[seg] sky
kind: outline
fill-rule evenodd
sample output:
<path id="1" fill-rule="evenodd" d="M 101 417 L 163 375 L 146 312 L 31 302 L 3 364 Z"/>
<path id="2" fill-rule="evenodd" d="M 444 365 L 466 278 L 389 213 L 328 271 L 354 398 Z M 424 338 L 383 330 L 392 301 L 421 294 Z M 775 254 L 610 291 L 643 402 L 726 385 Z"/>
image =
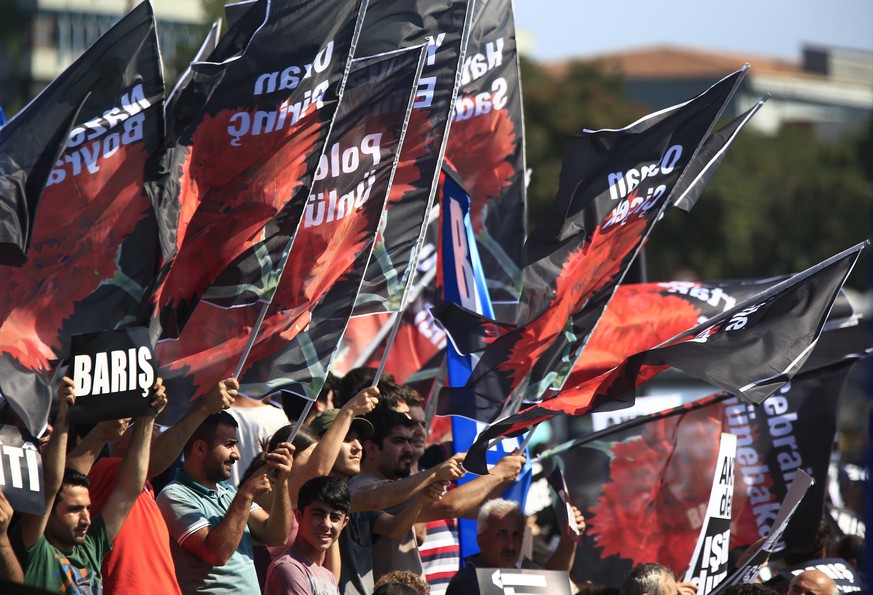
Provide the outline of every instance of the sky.
<path id="1" fill-rule="evenodd" d="M 533 59 L 541 61 L 592 55 L 645 46 L 669 44 L 703 49 L 724 50 L 735 53 L 800 61 L 803 44 L 834 46 L 873 51 L 873 0 L 735 0 L 724 2 L 709 0 L 597 0 L 514 0 L 516 23 L 521 51 Z"/>

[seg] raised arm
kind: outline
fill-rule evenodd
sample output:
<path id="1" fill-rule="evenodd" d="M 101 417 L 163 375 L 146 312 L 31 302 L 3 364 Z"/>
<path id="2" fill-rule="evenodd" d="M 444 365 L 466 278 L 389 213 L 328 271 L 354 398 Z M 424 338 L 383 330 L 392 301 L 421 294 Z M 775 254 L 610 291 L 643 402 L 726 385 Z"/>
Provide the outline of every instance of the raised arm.
<path id="1" fill-rule="evenodd" d="M 436 482 L 429 485 L 427 490 L 420 492 L 400 514 L 382 513 L 372 525 L 372 532 L 395 539 L 402 539 L 415 523 L 424 506 L 443 495 L 443 486 L 441 482 Z"/>
<path id="2" fill-rule="evenodd" d="M 293 445 L 284 442 L 279 444 L 275 450 L 267 454 L 267 464 L 257 473 L 263 473 L 269 477 L 273 490 L 271 508 L 268 516 L 261 508 L 254 509 L 250 515 L 249 526 L 253 536 L 264 544 L 277 547 L 285 544 L 291 531 L 293 520 L 292 508 L 288 492 L 288 477 L 292 468 Z"/>
<path id="3" fill-rule="evenodd" d="M 190 408 L 180 420 L 152 441 L 148 473 L 149 478 L 157 476 L 168 468 L 177 458 L 188 439 L 193 433 L 208 416 L 230 407 L 240 386 L 236 378 L 228 378 L 217 383 L 197 404 Z"/>
<path id="4" fill-rule="evenodd" d="M 151 405 L 155 412 L 147 416 L 137 418 L 132 430 L 133 434 L 126 454 L 119 469 L 118 480 L 102 511 L 103 517 L 110 542 L 114 540 L 136 500 L 143 489 L 147 474 L 151 439 L 155 416 L 167 405 L 166 391 L 161 378 L 158 378 L 154 388 L 155 392 Z"/>
<path id="5" fill-rule="evenodd" d="M 90 472 L 91 468 L 107 442 L 115 438 L 119 438 L 125 433 L 131 419 L 108 420 L 98 423 L 67 455 L 66 467 L 86 475 Z"/>
<path id="6" fill-rule="evenodd" d="M 318 442 L 308 460 L 302 465 L 296 467 L 290 477 L 289 484 L 290 493 L 296 495 L 303 483 L 315 477 L 328 475 L 333 467 L 354 418 L 368 413 L 374 409 L 378 402 L 379 389 L 375 387 L 367 387 L 346 403 L 339 411 L 335 420 Z"/>
<path id="7" fill-rule="evenodd" d="M 232 501 L 225 515 L 215 527 L 209 526 L 207 519 L 201 517 L 203 526 L 182 539 L 179 545 L 209 564 L 219 566 L 225 565 L 238 547 L 249 519 L 253 502 L 256 497 L 270 490 L 270 483 L 266 474 L 256 473 L 242 485 Z M 166 489 L 160 496 L 158 504 L 169 526 L 172 522 L 168 518 L 167 509 L 177 505 L 182 506 L 181 516 L 185 517 L 188 513 L 202 514 L 198 507 L 197 511 L 184 509 L 187 504 L 181 501 L 174 501 L 172 496 L 166 496 Z"/>
<path id="8" fill-rule="evenodd" d="M 4 495 L 0 491 L 0 580 L 21 583 L 25 582 L 22 569 L 9 541 L 7 532 L 13 513 L 13 509 Z"/>
<path id="9" fill-rule="evenodd" d="M 545 569 L 550 570 L 569 571 L 573 565 L 579 537 L 585 530 L 585 521 L 583 516 L 578 508 L 573 505 L 572 510 L 574 514 L 574 518 L 569 519 L 569 523 L 575 523 L 580 533 L 576 534 L 568 525 L 561 528 L 561 532 L 557 546 L 544 567 Z M 559 505 L 564 506 L 560 502 Z"/>
<path id="10" fill-rule="evenodd" d="M 418 519 L 419 522 L 459 517 L 474 518 L 481 504 L 505 489 L 516 480 L 524 464 L 525 456 L 515 452 L 502 458 L 487 475 L 480 476 L 473 480 L 458 486 L 451 490 L 441 499 L 431 503 L 424 507 Z M 457 455 L 463 460 L 464 453 Z"/>
<path id="11" fill-rule="evenodd" d="M 30 549 L 39 539 L 43 535 L 54 501 L 63 479 L 69 425 L 68 414 L 70 406 L 75 403 L 74 381 L 70 378 L 65 376 L 61 380 L 58 393 L 59 407 L 51 437 L 46 447 L 43 458 L 43 471 L 45 491 L 45 512 L 44 516 L 23 515 L 21 522 L 21 532 L 22 542 L 25 548 Z"/>
<path id="12" fill-rule="evenodd" d="M 352 512 L 382 510 L 395 506 L 412 497 L 417 495 L 436 482 L 443 484 L 453 481 L 463 476 L 465 472 L 461 464 L 463 457 L 456 455 L 437 466 L 402 479 L 378 485 L 374 487 L 351 492 L 351 508 Z"/>

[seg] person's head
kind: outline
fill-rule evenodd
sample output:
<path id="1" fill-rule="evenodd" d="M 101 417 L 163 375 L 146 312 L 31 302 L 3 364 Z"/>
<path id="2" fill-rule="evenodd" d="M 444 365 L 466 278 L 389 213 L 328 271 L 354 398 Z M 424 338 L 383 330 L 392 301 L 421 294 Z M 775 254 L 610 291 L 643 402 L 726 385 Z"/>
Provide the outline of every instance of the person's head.
<path id="1" fill-rule="evenodd" d="M 363 452 L 362 440 L 372 435 L 374 426 L 364 418 L 358 417 L 353 419 L 350 428 L 345 437 L 339 453 L 331 471 L 331 475 L 347 479 L 359 473 Z M 314 419 L 310 427 L 315 434 L 321 439 L 334 422 L 339 411 L 338 409 L 332 409 L 324 412 Z"/>
<path id="2" fill-rule="evenodd" d="M 292 455 L 294 462 L 298 462 L 303 456 L 308 460 L 308 455 L 318 442 L 319 436 L 308 426 L 302 424 L 291 443 L 295 447 Z M 266 446 L 266 452 L 271 452 L 277 448 L 279 444 L 286 441 L 294 425 L 289 424 L 276 431 L 271 437 Z"/>
<path id="3" fill-rule="evenodd" d="M 518 503 L 514 501 L 498 498 L 487 501 L 480 509 L 477 522 L 477 540 L 480 550 L 479 558 L 483 567 L 508 568 L 515 567 L 519 562 L 522 550 L 526 519 Z"/>
<path id="4" fill-rule="evenodd" d="M 333 398 L 335 407 L 341 407 L 350 400 L 362 390 L 372 385 L 377 369 L 372 367 L 359 367 L 351 370 L 338 381 L 338 390 L 335 390 Z M 380 379 L 379 387 L 381 391 L 381 380 L 393 381 L 393 376 L 384 371 Z"/>
<path id="5" fill-rule="evenodd" d="M 185 471 L 196 480 L 201 481 L 208 487 L 213 487 L 218 482 L 228 480 L 231 476 L 232 467 L 240 457 L 238 449 L 237 422 L 229 413 L 222 411 L 207 417 L 193 433 L 187 442 L 183 450 L 185 458 Z"/>
<path id="6" fill-rule="evenodd" d="M 69 551 L 75 546 L 84 543 L 91 521 L 90 511 L 91 505 L 89 492 L 90 482 L 88 477 L 76 471 L 67 469 L 64 474 L 61 486 L 55 498 L 45 529 L 45 535 L 49 543 L 64 551 Z"/>
<path id="7" fill-rule="evenodd" d="M 419 591 L 416 590 L 408 585 L 395 582 L 390 582 L 388 583 L 383 583 L 373 589 L 373 595 L 419 595 Z"/>
<path id="8" fill-rule="evenodd" d="M 383 575 L 374 585 L 374 594 L 379 593 L 398 595 L 409 593 L 411 595 L 429 595 L 430 591 L 430 586 L 418 575 L 407 570 L 394 570 Z"/>
<path id="9" fill-rule="evenodd" d="M 344 481 L 335 477 L 319 476 L 304 483 L 299 490 L 298 501 L 295 514 L 299 527 L 295 545 L 299 549 L 303 549 L 306 553 L 315 554 L 326 552 L 337 539 L 348 522 L 348 515 L 350 508 L 350 492 Z"/>
<path id="10" fill-rule="evenodd" d="M 414 423 L 413 432 L 413 458 L 417 461 L 421 458 L 425 450 L 428 433 L 427 424 L 423 407 L 420 404 L 415 406 L 411 406 L 407 414 Z"/>
<path id="11" fill-rule="evenodd" d="M 678 589 L 673 572 L 666 566 L 656 563 L 642 563 L 633 568 L 621 586 L 619 591 L 620 595 L 674 595 L 678 593 Z"/>
<path id="12" fill-rule="evenodd" d="M 407 415 L 382 407 L 377 407 L 365 416 L 372 423 L 374 430 L 372 436 L 364 441 L 365 458 L 368 468 L 389 479 L 395 479 L 409 476 L 413 463 L 413 451 L 412 446 L 414 423 Z"/>
<path id="13" fill-rule="evenodd" d="M 839 592 L 834 581 L 823 572 L 818 570 L 813 569 L 804 571 L 793 578 L 789 586 L 788 595 L 838 595 Z"/>
<path id="14" fill-rule="evenodd" d="M 846 535 L 839 540 L 835 546 L 834 551 L 836 556 L 845 560 L 857 571 L 861 571 L 864 567 L 865 551 L 865 539 L 857 535 Z"/>
<path id="15" fill-rule="evenodd" d="M 762 584 L 739 584 L 727 587 L 724 592 L 725 595 L 776 595 L 779 593 L 776 590 Z"/>
<path id="16" fill-rule="evenodd" d="M 378 406 L 390 409 L 402 413 L 408 413 L 410 406 L 416 404 L 420 405 L 422 401 L 417 392 L 410 387 L 398 384 L 388 379 L 381 379 L 378 384 L 379 394 L 379 401 Z"/>

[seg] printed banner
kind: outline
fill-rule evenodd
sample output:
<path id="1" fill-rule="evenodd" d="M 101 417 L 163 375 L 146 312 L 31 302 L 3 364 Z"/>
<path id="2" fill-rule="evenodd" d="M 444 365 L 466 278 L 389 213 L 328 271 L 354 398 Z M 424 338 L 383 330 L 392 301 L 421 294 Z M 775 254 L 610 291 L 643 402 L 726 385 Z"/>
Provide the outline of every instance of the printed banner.
<path id="1" fill-rule="evenodd" d="M 526 237 L 526 202 L 524 134 L 521 87 L 512 0 L 489 0 L 475 2 L 474 11 L 450 135 L 447 143 L 444 168 L 456 172 L 471 199 L 470 217 L 491 299 L 497 302 L 517 302 L 521 283 L 522 239 Z"/>
<path id="2" fill-rule="evenodd" d="M 624 129 L 591 132 L 569 138 L 565 147 L 559 191 L 549 211 L 525 243 L 524 289 L 519 307 L 518 327 L 489 343 L 465 387 L 442 389 L 454 399 L 482 399 L 508 403 L 503 410 L 517 412 L 525 395 L 535 401 L 549 386 L 561 386 L 607 304 L 649 234 L 669 204 L 671 192 L 746 72 L 741 70 L 730 75 L 693 100 L 645 118 Z"/>
<path id="3" fill-rule="evenodd" d="M 45 488 L 43 480 L 42 460 L 37 445 L 24 429 L 4 424 L 0 429 L 0 489 L 15 512 L 40 516 L 45 515 Z"/>
<path id="4" fill-rule="evenodd" d="M 476 568 L 479 591 L 480 595 L 507 595 L 511 594 L 540 595 L 568 595 L 572 593 L 569 580 L 566 572 L 532 569 L 514 569 Z"/>
<path id="5" fill-rule="evenodd" d="M 415 263 L 421 256 L 429 211 L 435 195 L 447 137 L 451 123 L 449 118 L 457 92 L 471 15 L 466 0 L 450 0 L 446 2 L 433 2 L 422 0 L 400 3 L 389 0 L 373 0 L 369 5 L 356 55 L 364 56 L 427 43 L 427 56 L 395 179 L 389 198 L 387 216 L 372 254 L 355 308 L 354 316 L 401 310 L 404 296 L 415 272 Z"/>
<path id="6" fill-rule="evenodd" d="M 210 56 L 223 61 L 191 63 L 191 79 L 177 93 L 169 113 L 167 148 L 156 161 L 146 188 L 157 210 L 165 263 L 150 291 L 148 315 L 154 338 L 178 338 L 207 288 L 233 263 L 265 238 L 293 237 L 302 216 L 345 83 L 366 0 L 354 2 L 303 0 L 273 0 L 267 4 L 266 15 L 238 56 L 235 44 L 246 39 L 260 6 L 256 3 L 236 22 L 239 36 L 220 42 Z M 287 241 L 267 243 L 262 263 L 268 272 L 244 289 L 268 297 L 276 286 Z"/>
<path id="7" fill-rule="evenodd" d="M 731 548 L 745 547 L 770 534 L 777 511 L 798 469 L 810 471 L 816 480 L 784 535 L 784 546 L 777 544 L 774 556 L 810 551 L 819 524 L 838 409 L 843 387 L 856 357 L 821 368 L 805 370 L 758 408 L 723 392 L 670 410 L 636 418 L 545 452 L 543 458 L 560 455 L 565 466 L 575 471 L 567 477 L 571 498 L 585 516 L 588 529 L 578 547 L 573 576 L 616 587 L 635 564 L 656 559 L 678 572 L 686 568 L 699 538 L 712 492 L 706 478 L 717 465 L 720 433 L 729 432 L 738 438 L 732 499 Z"/>
<path id="8" fill-rule="evenodd" d="M 779 571 L 778 575 L 789 581 L 802 572 L 809 570 L 819 570 L 832 579 L 836 584 L 839 593 L 861 592 L 865 590 L 865 584 L 858 572 L 845 560 L 838 558 L 827 558 L 823 559 L 813 560 L 794 567 Z"/>
<path id="9" fill-rule="evenodd" d="M 168 378 L 195 399 L 214 383 L 232 373 L 243 355 L 253 332 L 258 332 L 240 376 L 241 390 L 252 397 L 260 397 L 284 388 L 314 397 L 319 392 L 351 312 L 388 195 L 424 52 L 420 47 L 355 61 L 325 152 L 314 175 L 314 181 L 300 227 L 293 238 L 279 234 L 262 239 L 227 268 L 205 293 L 186 330 L 178 340 L 161 342 L 157 348 Z M 269 253 L 278 242 L 289 252 L 281 271 L 274 268 Z M 273 287 L 272 301 L 259 301 L 262 287 Z M 262 324 L 255 330 L 261 310 L 266 309 Z M 172 420 L 180 411 L 174 408 L 167 416 Z"/>
<path id="10" fill-rule="evenodd" d="M 70 409 L 70 424 L 91 424 L 99 421 L 141 417 L 154 412 L 150 405 L 158 366 L 150 345 L 148 329 L 140 327 L 107 332 L 74 335 L 71 339 L 70 372 L 74 381 L 76 402 Z"/>
<path id="11" fill-rule="evenodd" d="M 54 118 L 68 100 L 80 105 L 59 158 L 52 162 L 33 227 L 26 261 L 20 267 L 3 269 L 4 292 L 0 296 L 0 388 L 33 435 L 38 435 L 45 426 L 51 401 L 50 372 L 68 352 L 70 335 L 134 325 L 144 291 L 158 267 L 155 219 L 149 199 L 142 193 L 145 165 L 162 140 L 164 87 L 152 5 L 144 1 L 112 27 L 19 114 L 0 130 L 0 138 L 20 148 L 29 147 L 34 134 L 42 135 L 41 129 L 58 125 Z"/>
<path id="12" fill-rule="evenodd" d="M 727 577 L 728 571 L 731 514 L 734 489 L 734 472 L 737 438 L 733 434 L 722 433 L 711 491 L 704 521 L 688 570 L 683 581 L 696 583 L 699 595 L 705 595 L 712 591 L 719 583 Z"/>
<path id="13" fill-rule="evenodd" d="M 837 255 L 690 329 L 657 347 L 635 354 L 610 371 L 577 384 L 570 384 L 558 396 L 527 408 L 494 424 L 481 434 L 469 451 L 464 463 L 467 469 L 474 471 L 483 469 L 482 454 L 485 445 L 496 437 L 516 435 L 529 430 L 532 425 L 559 415 L 578 415 L 601 409 L 618 409 L 632 404 L 639 386 L 670 366 L 753 403 L 760 403 L 790 381 L 809 356 L 823 329 L 827 315 L 866 242 Z"/>

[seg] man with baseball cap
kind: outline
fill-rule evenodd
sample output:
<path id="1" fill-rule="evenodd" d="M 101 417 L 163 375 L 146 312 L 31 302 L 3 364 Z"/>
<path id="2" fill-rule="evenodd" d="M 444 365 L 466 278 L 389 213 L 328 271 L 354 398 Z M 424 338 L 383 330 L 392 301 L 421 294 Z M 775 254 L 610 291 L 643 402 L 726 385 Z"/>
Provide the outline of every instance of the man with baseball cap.
<path id="1" fill-rule="evenodd" d="M 351 491 L 351 511 L 349 523 L 340 536 L 340 551 L 343 562 L 341 570 L 340 592 L 367 594 L 371 592 L 374 584 L 372 566 L 373 545 L 372 534 L 399 537 L 409 530 L 423 505 L 441 497 L 444 483 L 464 474 L 457 460 L 451 460 L 433 469 L 413 475 L 399 482 L 373 489 Z M 361 472 L 362 440 L 373 436 L 374 428 L 369 421 L 359 416 L 372 410 L 378 400 L 378 389 L 370 387 L 361 391 L 341 409 L 328 409 L 313 420 L 309 427 L 322 438 L 309 460 L 318 459 L 327 454 L 334 457 L 330 475 L 346 482 Z M 384 509 L 414 498 L 422 504 L 408 506 L 404 514 L 394 515 L 383 513 Z M 340 436 L 344 436 L 337 450 L 335 441 Z"/>

